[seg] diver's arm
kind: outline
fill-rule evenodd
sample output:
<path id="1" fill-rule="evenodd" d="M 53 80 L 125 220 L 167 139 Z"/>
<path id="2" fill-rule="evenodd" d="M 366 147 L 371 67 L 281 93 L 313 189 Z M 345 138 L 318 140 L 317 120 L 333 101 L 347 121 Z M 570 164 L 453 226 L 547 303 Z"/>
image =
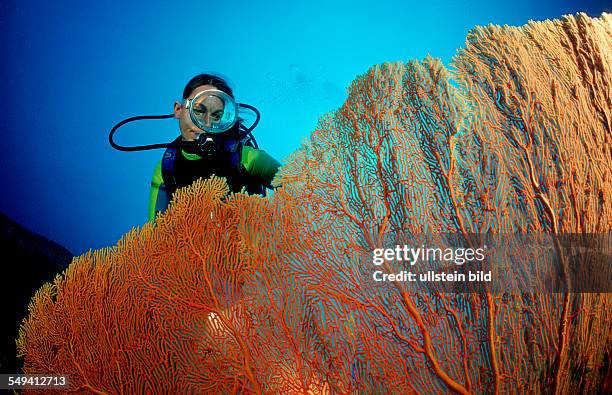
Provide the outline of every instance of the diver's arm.
<path id="1" fill-rule="evenodd" d="M 242 148 L 241 163 L 247 171 L 250 174 L 262 180 L 265 186 L 272 189 L 271 183 L 278 170 L 281 165 L 282 164 L 264 151 L 249 146 L 245 146 Z"/>
<path id="2" fill-rule="evenodd" d="M 168 199 L 167 194 L 165 190 L 165 186 L 163 182 L 162 171 L 162 161 L 160 160 L 157 165 L 154 171 L 151 183 L 150 196 L 148 211 L 148 216 L 149 220 L 154 220 L 156 215 L 158 211 L 164 211 L 168 203 Z"/>

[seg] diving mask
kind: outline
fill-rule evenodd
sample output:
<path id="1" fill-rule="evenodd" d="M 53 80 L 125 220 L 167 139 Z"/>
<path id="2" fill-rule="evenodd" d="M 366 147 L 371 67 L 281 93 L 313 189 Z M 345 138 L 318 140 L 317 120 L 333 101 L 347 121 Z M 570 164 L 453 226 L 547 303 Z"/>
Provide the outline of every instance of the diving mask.
<path id="1" fill-rule="evenodd" d="M 233 98 L 224 92 L 216 89 L 207 89 L 197 94 L 191 99 L 185 99 L 183 103 L 184 107 L 189 111 L 190 118 L 195 125 L 207 133 L 215 134 L 222 133 L 232 128 L 237 123 L 237 106 Z"/>

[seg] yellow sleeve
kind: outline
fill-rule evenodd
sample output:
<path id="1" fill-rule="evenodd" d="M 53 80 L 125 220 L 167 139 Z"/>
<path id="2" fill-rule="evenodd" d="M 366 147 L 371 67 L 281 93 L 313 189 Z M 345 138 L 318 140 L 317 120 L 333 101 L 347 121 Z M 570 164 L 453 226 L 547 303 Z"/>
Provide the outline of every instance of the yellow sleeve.
<path id="1" fill-rule="evenodd" d="M 242 150 L 241 162 L 247 172 L 263 181 L 266 187 L 271 187 L 271 183 L 278 170 L 282 163 L 279 162 L 266 152 L 249 146 L 244 146 Z"/>
<path id="2" fill-rule="evenodd" d="M 159 195 L 165 195 L 165 189 L 163 185 L 162 166 L 162 161 L 160 160 L 155 168 L 152 179 L 151 184 L 149 204 L 148 211 L 148 220 L 154 220 L 158 209 L 159 204 L 163 200 L 167 200 L 167 197 Z M 160 193 L 160 188 L 162 190 Z"/>

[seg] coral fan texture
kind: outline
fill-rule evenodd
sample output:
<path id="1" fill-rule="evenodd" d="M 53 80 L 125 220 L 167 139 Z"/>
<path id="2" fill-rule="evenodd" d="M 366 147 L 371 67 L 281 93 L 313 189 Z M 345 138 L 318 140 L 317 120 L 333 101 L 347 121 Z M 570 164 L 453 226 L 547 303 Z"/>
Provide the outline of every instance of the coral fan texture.
<path id="1" fill-rule="evenodd" d="M 605 389 L 612 344 L 612 299 L 608 293 L 460 293 L 414 292 L 398 282 L 376 288 L 365 277 L 359 257 L 396 240 L 397 235 L 422 233 L 471 235 L 489 233 L 602 233 L 611 232 L 612 147 L 612 15 L 591 18 L 581 14 L 519 27 L 475 27 L 447 70 L 437 59 L 377 65 L 353 82 L 343 107 L 322 117 L 311 138 L 290 157 L 276 181 L 283 185 L 268 199 L 240 194 L 229 195 L 224 181 L 215 177 L 179 191 L 168 213 L 125 236 L 117 246 L 77 257 L 64 274 L 37 291 L 17 344 L 24 358 L 24 373 L 69 373 L 71 388 L 98 393 L 433 393 L 596 393 Z"/>

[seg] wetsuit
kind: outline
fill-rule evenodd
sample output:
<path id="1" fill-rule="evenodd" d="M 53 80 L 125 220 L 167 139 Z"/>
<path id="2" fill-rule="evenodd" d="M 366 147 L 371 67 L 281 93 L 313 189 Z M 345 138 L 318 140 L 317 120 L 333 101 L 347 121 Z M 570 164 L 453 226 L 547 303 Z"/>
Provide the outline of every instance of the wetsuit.
<path id="1" fill-rule="evenodd" d="M 238 192 L 244 187 L 248 193 L 257 194 L 261 193 L 265 187 L 271 188 L 271 182 L 281 164 L 264 151 L 248 146 L 243 146 L 239 153 L 240 157 L 239 166 L 233 165 L 230 160 L 230 155 L 212 160 L 207 159 L 195 154 L 188 153 L 181 149 L 174 160 L 174 170 L 173 174 L 176 188 L 180 188 L 189 185 L 199 178 L 206 179 L 213 175 L 226 178 L 231 191 Z M 162 168 L 163 159 L 158 162 L 154 172 L 151 187 L 148 214 L 149 220 L 153 220 L 158 212 L 162 212 L 166 209 L 174 191 L 168 190 L 164 178 Z"/>

